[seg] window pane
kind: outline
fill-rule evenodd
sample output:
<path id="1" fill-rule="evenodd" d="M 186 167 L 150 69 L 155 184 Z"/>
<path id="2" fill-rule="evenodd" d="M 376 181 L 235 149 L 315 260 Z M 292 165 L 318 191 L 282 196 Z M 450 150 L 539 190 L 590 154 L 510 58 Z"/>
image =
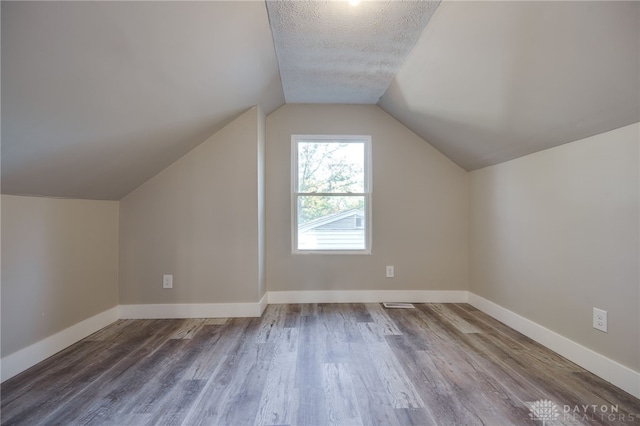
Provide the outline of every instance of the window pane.
<path id="1" fill-rule="evenodd" d="M 364 157 L 364 142 L 358 142 L 342 143 L 338 142 L 298 142 L 298 192 L 303 193 L 361 193 L 365 192 Z"/>
<path id="2" fill-rule="evenodd" d="M 365 196 L 298 196 L 298 250 L 364 250 L 366 246 L 365 233 L 366 228 L 365 201 Z"/>

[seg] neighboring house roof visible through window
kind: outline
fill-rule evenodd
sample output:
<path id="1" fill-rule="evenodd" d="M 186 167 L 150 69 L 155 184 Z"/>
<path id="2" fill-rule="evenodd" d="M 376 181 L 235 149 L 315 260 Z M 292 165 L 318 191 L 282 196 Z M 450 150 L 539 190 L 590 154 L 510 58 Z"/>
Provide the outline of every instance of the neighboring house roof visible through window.
<path id="1" fill-rule="evenodd" d="M 350 210 L 321 217 L 307 223 L 299 227 L 300 232 L 307 232 L 313 230 L 347 229 L 362 229 L 364 213 L 361 209 L 352 209 Z"/>

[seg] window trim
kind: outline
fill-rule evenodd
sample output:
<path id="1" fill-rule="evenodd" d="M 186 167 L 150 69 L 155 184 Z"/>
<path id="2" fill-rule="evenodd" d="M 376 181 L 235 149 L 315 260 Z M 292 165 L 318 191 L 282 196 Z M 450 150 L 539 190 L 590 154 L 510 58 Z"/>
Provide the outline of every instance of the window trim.
<path id="1" fill-rule="evenodd" d="M 372 180 L 371 171 L 372 160 L 371 135 L 321 135 L 293 134 L 291 138 L 291 173 L 290 177 L 291 201 L 291 242 L 292 254 L 300 254 L 304 255 L 311 254 L 348 255 L 372 255 Z M 308 250 L 298 249 L 298 216 L 297 211 L 298 197 L 307 195 L 342 196 L 365 196 L 365 248 L 356 250 L 336 250 L 332 249 L 326 250 Z M 297 192 L 298 184 L 298 145 L 299 141 L 325 141 L 349 143 L 364 143 L 364 193 L 317 193 L 309 194 Z"/>

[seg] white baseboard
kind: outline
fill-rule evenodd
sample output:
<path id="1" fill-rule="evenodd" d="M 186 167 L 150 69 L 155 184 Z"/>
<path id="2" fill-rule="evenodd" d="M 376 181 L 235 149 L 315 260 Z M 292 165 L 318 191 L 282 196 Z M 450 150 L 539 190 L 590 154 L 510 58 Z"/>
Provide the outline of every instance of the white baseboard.
<path id="1" fill-rule="evenodd" d="M 371 303 L 394 302 L 427 303 L 466 303 L 468 291 L 448 291 L 426 290 L 337 290 L 333 291 L 268 291 L 268 304 L 308 303 Z"/>
<path id="2" fill-rule="evenodd" d="M 633 370 L 538 324 L 478 295 L 469 292 L 468 303 L 480 310 L 539 343 L 634 396 L 640 399 L 640 373 Z"/>
<path id="3" fill-rule="evenodd" d="M 265 292 L 265 293 L 262 297 L 258 303 L 259 305 L 259 310 L 260 314 L 257 316 L 261 316 L 264 311 L 268 305 L 268 292 Z"/>
<path id="4" fill-rule="evenodd" d="M 257 317 L 261 316 L 263 310 L 263 306 L 262 300 L 257 303 L 215 303 L 193 304 L 149 304 L 127 305 L 120 305 L 120 319 L 166 319 L 189 318 L 218 318 L 241 317 Z M 266 299 L 266 295 L 262 298 Z M 264 304 L 266 308 L 266 301 Z"/>
<path id="5" fill-rule="evenodd" d="M 0 360 L 1 381 L 5 381 L 75 343 L 112 323 L 118 320 L 119 310 L 117 306 L 93 316 L 44 339 L 37 342 L 25 348 L 6 356 Z"/>

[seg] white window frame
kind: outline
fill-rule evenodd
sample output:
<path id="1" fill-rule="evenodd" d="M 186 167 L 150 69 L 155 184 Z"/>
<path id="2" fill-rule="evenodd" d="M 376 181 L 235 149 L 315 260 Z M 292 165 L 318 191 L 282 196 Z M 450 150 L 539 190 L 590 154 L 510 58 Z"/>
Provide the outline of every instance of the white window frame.
<path id="1" fill-rule="evenodd" d="M 372 240 L 372 210 L 371 205 L 372 189 L 371 166 L 372 162 L 371 157 L 371 136 L 367 135 L 292 135 L 291 140 L 291 160 L 291 241 L 293 254 L 371 254 Z M 356 250 L 339 250 L 335 249 L 325 250 L 306 250 L 298 249 L 298 198 L 301 196 L 363 196 L 365 200 L 365 248 Z M 327 141 L 343 143 L 364 143 L 364 193 L 301 193 L 297 192 L 298 186 L 298 143 L 303 141 Z"/>

